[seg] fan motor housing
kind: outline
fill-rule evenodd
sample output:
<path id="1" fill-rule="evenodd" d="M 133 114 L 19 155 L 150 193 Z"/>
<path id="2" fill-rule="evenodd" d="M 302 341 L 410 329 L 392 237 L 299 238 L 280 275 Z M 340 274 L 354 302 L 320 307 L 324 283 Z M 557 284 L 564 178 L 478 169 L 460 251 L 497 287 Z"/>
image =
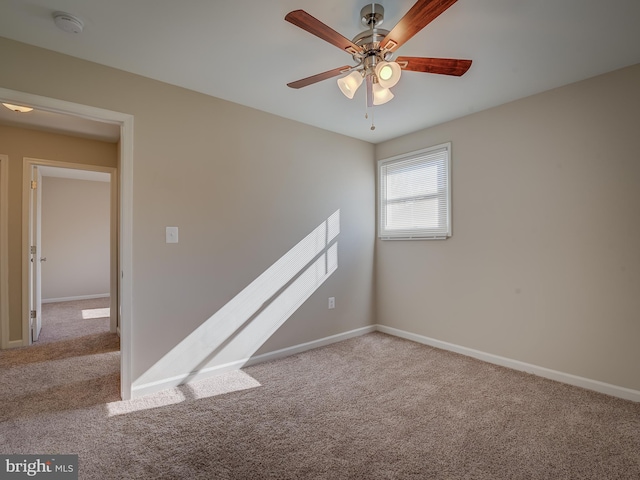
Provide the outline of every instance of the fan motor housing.
<path id="1" fill-rule="evenodd" d="M 354 37 L 352 40 L 353 43 L 364 48 L 366 50 L 373 49 L 377 49 L 380 43 L 390 31 L 383 29 L 374 28 L 374 29 L 364 31 Z"/>
<path id="2" fill-rule="evenodd" d="M 377 27 L 383 23 L 384 17 L 384 8 L 379 4 L 371 4 L 364 6 L 361 10 L 361 23 L 368 29 L 355 36 L 352 40 L 353 43 L 363 48 L 363 53 L 358 56 L 352 57 L 357 61 L 362 61 L 362 58 L 370 58 L 370 62 L 375 66 L 378 60 L 383 60 L 380 51 L 380 44 L 390 31 L 383 29 Z"/>

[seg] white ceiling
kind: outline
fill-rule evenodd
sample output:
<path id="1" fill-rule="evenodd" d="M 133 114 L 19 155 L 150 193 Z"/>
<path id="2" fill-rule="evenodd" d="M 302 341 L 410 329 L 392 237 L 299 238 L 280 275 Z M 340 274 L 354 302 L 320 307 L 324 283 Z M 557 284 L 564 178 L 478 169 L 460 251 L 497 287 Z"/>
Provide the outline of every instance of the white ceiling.
<path id="1" fill-rule="evenodd" d="M 364 92 L 360 90 L 351 102 L 339 92 L 334 78 L 296 91 L 287 87 L 286 83 L 354 62 L 348 54 L 283 20 L 287 12 L 301 8 L 350 39 L 363 29 L 358 21 L 361 7 L 370 2 L 362 0 L 241 0 L 225 1 L 217 0 L 0 0 L 0 36 L 28 43 L 170 83 L 349 136 L 376 143 L 484 109 L 640 62 L 640 0 L 460 0 L 398 50 L 399 55 L 473 59 L 471 69 L 461 78 L 410 72 L 405 72 L 394 90 L 395 98 L 387 104 L 374 108 L 375 132 L 370 130 L 370 120 L 366 120 Z M 62 10 L 83 18 L 85 25 L 84 33 L 76 35 L 63 32 L 53 24 L 52 11 Z M 384 28 L 391 29 L 413 4 L 414 0 L 377 0 L 386 10 Z"/>

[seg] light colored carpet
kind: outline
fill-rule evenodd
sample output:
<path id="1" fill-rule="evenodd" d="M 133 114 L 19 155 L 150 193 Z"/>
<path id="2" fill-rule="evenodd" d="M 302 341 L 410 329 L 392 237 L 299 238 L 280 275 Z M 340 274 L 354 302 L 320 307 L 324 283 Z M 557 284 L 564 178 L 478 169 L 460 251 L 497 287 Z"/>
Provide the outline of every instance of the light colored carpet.
<path id="1" fill-rule="evenodd" d="M 78 337 L 109 332 L 109 314 L 110 298 L 105 298 L 91 299 L 42 304 L 42 329 L 37 345 L 69 339 L 74 337 Z"/>
<path id="2" fill-rule="evenodd" d="M 463 479 L 640 479 L 640 405 L 510 370 L 379 333 L 371 334 L 128 402 L 116 401 L 118 361 L 116 352 L 31 363 L 11 362 L 0 369 L 2 413 L 0 420 L 0 451 L 4 453 L 78 453 L 80 478 L 89 479 Z"/>

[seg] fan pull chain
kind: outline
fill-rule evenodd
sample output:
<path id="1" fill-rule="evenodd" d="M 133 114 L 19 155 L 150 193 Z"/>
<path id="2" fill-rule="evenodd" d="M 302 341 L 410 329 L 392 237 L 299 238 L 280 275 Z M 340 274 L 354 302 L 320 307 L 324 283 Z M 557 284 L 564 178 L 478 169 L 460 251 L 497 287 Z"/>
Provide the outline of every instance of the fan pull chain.
<path id="1" fill-rule="evenodd" d="M 369 119 L 369 108 L 368 103 L 366 97 L 365 99 L 365 119 Z M 371 125 L 370 130 L 375 130 L 374 117 L 374 111 L 372 106 L 371 109 L 371 121 L 372 121 Z"/>
<path id="2" fill-rule="evenodd" d="M 375 130 L 374 117 L 374 111 L 372 107 L 371 116 L 371 125 L 370 130 Z M 367 119 L 369 118 L 368 109 L 365 113 L 365 119 Z"/>

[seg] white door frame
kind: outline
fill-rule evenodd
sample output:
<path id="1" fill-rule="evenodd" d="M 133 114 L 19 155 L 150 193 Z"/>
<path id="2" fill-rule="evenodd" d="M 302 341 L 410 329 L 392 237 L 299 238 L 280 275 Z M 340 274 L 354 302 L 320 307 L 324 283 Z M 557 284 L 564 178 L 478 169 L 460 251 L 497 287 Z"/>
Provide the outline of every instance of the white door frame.
<path id="1" fill-rule="evenodd" d="M 119 256 L 118 295 L 120 316 L 121 386 L 121 396 L 124 401 L 131 398 L 132 381 L 131 368 L 131 335 L 133 318 L 132 313 L 132 273 L 133 189 L 133 117 L 132 115 L 13 90 L 0 88 L 0 100 L 11 103 L 25 105 L 44 110 L 120 125 L 119 174 L 120 178 L 119 185 L 119 229 L 118 250 Z"/>
<path id="2" fill-rule="evenodd" d="M 41 261 L 42 257 L 41 242 L 41 203 L 42 195 L 41 182 L 42 178 L 41 173 L 37 165 L 32 165 L 29 169 L 27 177 L 29 178 L 28 185 L 32 182 L 36 182 L 36 189 L 30 188 L 28 192 L 29 196 L 29 202 L 23 202 L 23 207 L 28 204 L 28 235 L 23 235 L 23 239 L 28 238 L 28 248 L 36 247 L 34 252 L 29 251 L 29 257 L 30 261 L 27 265 L 29 269 L 29 309 L 36 313 L 35 318 L 29 316 L 29 344 L 38 340 L 42 324 L 42 315 L 41 276 L 42 268 Z"/>
<path id="3" fill-rule="evenodd" d="M 23 240 L 23 288 L 22 293 L 23 309 L 23 347 L 32 344 L 32 335 L 25 336 L 25 327 L 27 332 L 31 331 L 29 314 L 33 300 L 32 295 L 37 294 L 37 288 L 29 289 L 33 279 L 31 267 L 32 267 L 30 247 L 33 243 L 28 240 L 33 236 L 29 229 L 37 221 L 33 216 L 35 212 L 30 201 L 31 192 L 30 183 L 33 168 L 41 166 L 106 173 L 110 175 L 110 219 L 109 223 L 110 239 L 110 280 L 109 284 L 110 300 L 110 331 L 116 333 L 118 325 L 118 243 L 117 239 L 118 219 L 118 206 L 117 169 L 112 167 L 105 167 L 24 157 L 23 162 L 23 206 L 22 210 Z M 43 252 L 38 251 L 35 258 L 36 263 Z M 35 314 L 41 319 L 41 311 Z M 37 185 L 38 190 L 42 185 Z"/>
<path id="4" fill-rule="evenodd" d="M 8 188 L 9 184 L 8 179 L 8 156 L 0 153 L 0 348 L 6 348 L 10 347 L 9 338 L 8 278 Z"/>

